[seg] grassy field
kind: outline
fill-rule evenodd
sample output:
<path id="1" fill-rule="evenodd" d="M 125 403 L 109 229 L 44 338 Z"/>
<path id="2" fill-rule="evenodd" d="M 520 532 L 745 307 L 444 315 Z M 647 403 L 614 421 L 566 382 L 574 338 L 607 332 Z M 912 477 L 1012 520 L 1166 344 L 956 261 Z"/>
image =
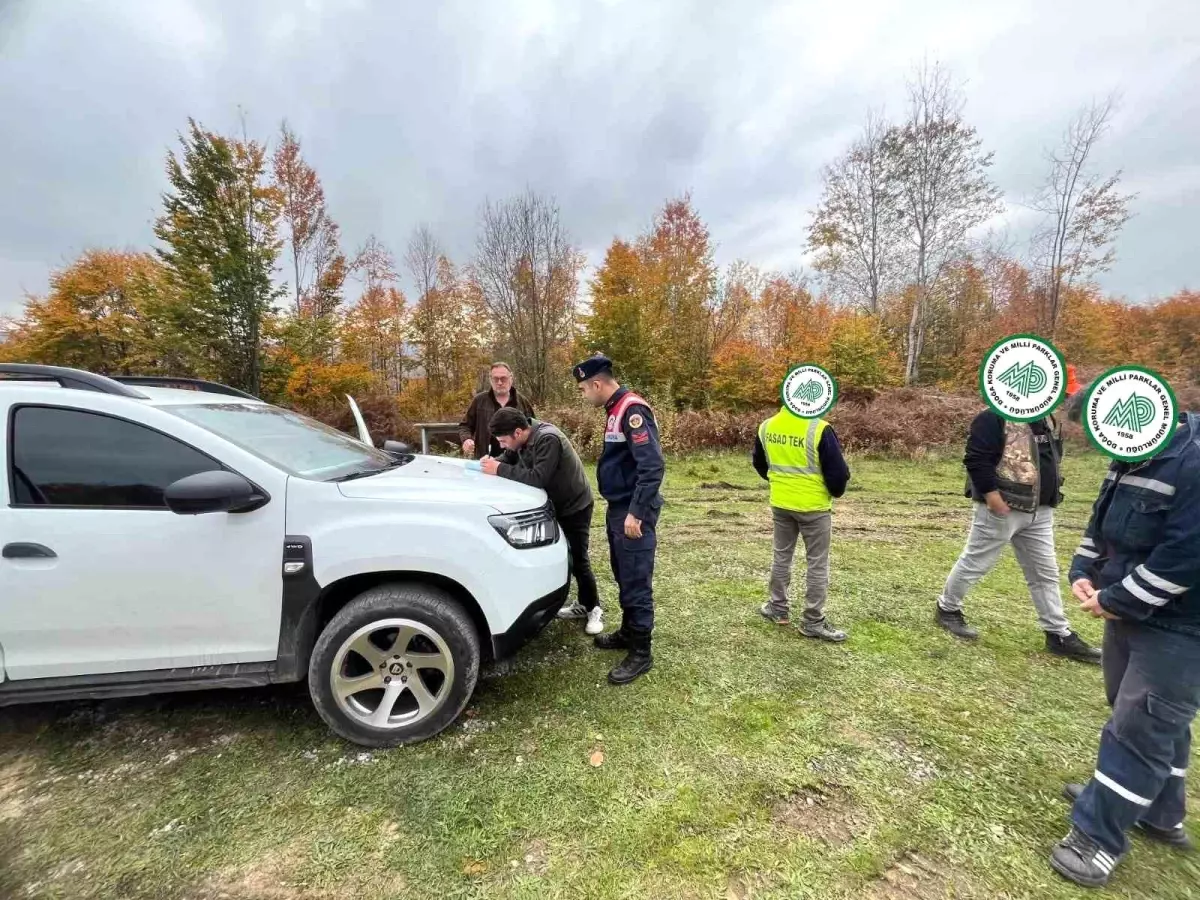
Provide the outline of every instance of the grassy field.
<path id="1" fill-rule="evenodd" d="M 743 898 L 1084 897 L 1048 869 L 1046 855 L 1067 828 L 1061 783 L 1090 773 L 1105 710 L 1099 669 L 1047 657 L 1019 571 L 1010 554 L 969 600 L 968 616 L 983 632 L 977 645 L 963 645 L 933 626 L 933 601 L 962 544 L 969 515 L 957 461 L 855 461 L 852 488 L 836 510 L 829 618 L 852 636 L 840 647 L 815 642 L 759 618 L 771 548 L 766 490 L 742 456 L 680 458 L 670 462 L 656 583 L 659 612 L 655 671 L 630 687 L 611 689 L 603 677 L 618 656 L 593 651 L 576 624 L 556 623 L 503 672 L 483 678 L 464 720 L 436 740 L 399 751 L 363 753 L 329 736 L 300 687 L 0 710 L 0 897 L 283 900 L 422 897 Z M 1139 840 L 1106 895 L 1164 900 L 1200 894 L 1200 863 Z M 1104 464 L 1097 456 L 1074 457 L 1067 468 L 1069 500 L 1058 518 L 1063 565 L 1078 538 Z M 1087 639 L 1098 640 L 1101 626 L 1069 605 L 1072 620 Z M 607 573 L 602 529 L 595 530 L 598 570 Z"/>

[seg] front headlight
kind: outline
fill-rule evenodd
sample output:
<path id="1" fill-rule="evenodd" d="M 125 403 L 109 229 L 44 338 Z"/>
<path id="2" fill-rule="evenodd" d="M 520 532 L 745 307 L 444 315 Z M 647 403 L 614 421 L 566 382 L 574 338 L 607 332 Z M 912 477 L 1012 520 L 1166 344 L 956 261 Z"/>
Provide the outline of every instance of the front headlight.
<path id="1" fill-rule="evenodd" d="M 559 529 L 551 508 L 548 506 L 541 509 L 507 515 L 498 515 L 490 516 L 488 521 L 509 544 L 516 548 L 523 549 L 534 548 L 554 544 L 559 538 Z"/>

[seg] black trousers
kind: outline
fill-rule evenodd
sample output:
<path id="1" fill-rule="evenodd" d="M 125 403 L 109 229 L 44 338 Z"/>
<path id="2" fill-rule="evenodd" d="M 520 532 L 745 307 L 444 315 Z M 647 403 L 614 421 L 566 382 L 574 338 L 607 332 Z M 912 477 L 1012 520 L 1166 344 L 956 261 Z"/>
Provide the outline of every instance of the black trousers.
<path id="1" fill-rule="evenodd" d="M 599 603 L 596 579 L 588 555 L 591 523 L 593 514 L 594 504 L 590 504 L 585 508 L 575 513 L 559 518 L 558 523 L 568 544 L 570 567 L 577 584 L 578 602 L 588 610 L 595 608 Z"/>

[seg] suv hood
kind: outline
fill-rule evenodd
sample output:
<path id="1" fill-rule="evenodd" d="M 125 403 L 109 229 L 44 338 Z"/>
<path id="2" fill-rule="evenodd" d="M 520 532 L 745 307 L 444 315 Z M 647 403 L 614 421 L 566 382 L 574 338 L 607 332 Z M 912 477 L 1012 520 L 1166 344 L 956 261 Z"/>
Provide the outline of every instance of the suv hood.
<path id="1" fill-rule="evenodd" d="M 379 500 L 416 500 L 427 502 L 486 504 L 505 514 L 540 508 L 547 502 L 547 495 L 541 489 L 467 469 L 465 460 L 433 456 L 418 455 L 412 462 L 376 475 L 345 482 L 338 485 L 340 492 L 348 498 Z"/>

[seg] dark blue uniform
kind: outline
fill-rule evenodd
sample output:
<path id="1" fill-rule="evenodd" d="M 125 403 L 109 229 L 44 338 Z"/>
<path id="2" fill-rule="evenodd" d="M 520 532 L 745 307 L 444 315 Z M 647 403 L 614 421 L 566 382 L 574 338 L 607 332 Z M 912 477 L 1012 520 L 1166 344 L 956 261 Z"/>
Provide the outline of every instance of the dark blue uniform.
<path id="1" fill-rule="evenodd" d="M 623 613 L 623 628 L 649 636 L 654 624 L 652 579 L 657 542 L 656 525 L 663 502 L 660 491 L 665 469 L 657 425 L 648 404 L 622 387 L 608 400 L 604 448 L 598 464 L 597 476 L 600 493 L 607 502 L 606 525 L 612 570 L 619 589 L 619 598 Z M 632 539 L 625 536 L 624 524 L 627 514 L 641 521 L 642 538 Z"/>
<path id="2" fill-rule="evenodd" d="M 1185 812 L 1185 775 L 1190 757 L 1190 726 L 1200 704 L 1200 415 L 1188 414 L 1166 449 L 1145 464 L 1112 463 L 1071 566 L 1070 579 L 1088 578 L 1099 591 L 1099 605 L 1120 618 L 1107 622 L 1102 662 L 1112 717 L 1103 729 L 1095 773 L 1074 806 L 1073 823 L 1100 847 L 1100 865 L 1106 876 L 1129 846 L 1125 833 L 1136 822 L 1168 834 L 1181 828 Z"/>

